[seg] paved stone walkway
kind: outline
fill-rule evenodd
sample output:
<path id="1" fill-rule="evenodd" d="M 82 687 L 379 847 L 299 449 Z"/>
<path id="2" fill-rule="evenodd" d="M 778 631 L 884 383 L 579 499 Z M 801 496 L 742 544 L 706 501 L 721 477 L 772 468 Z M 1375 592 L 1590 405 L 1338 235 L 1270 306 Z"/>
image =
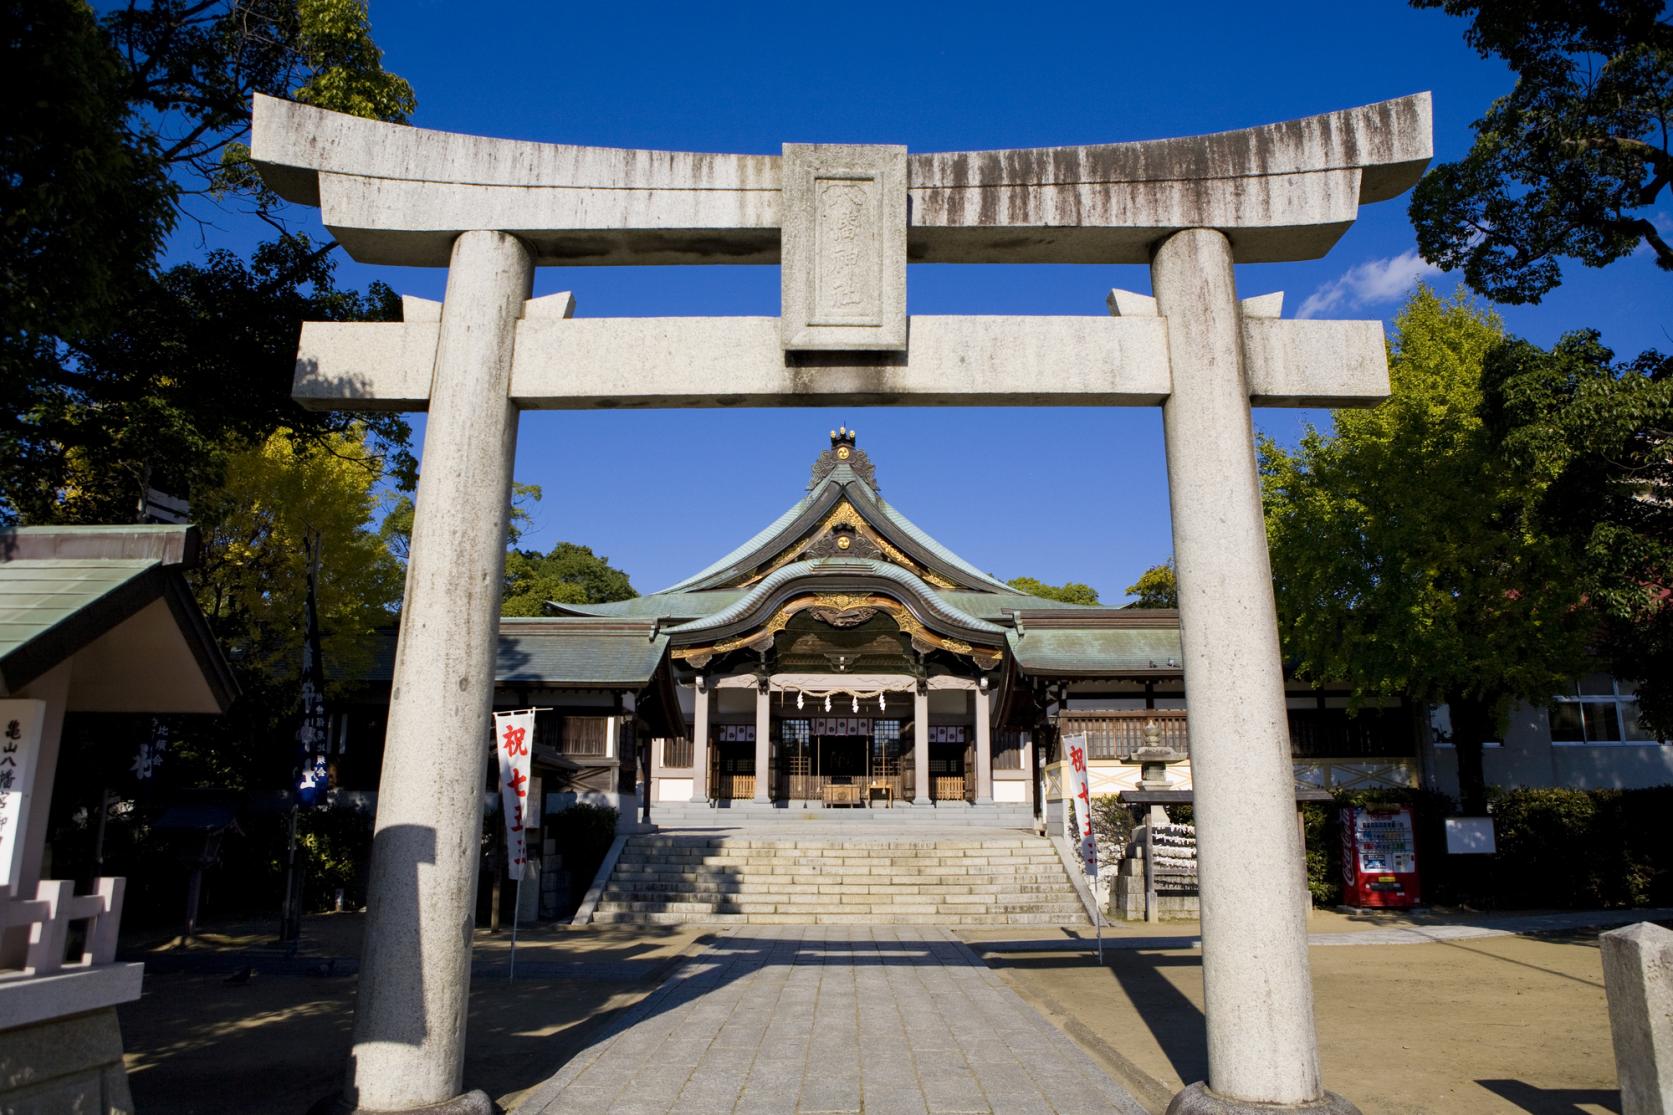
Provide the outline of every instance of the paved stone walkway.
<path id="1" fill-rule="evenodd" d="M 980 1113 L 1041 1115 L 1114 1112 L 1142 1115 L 1144 1110 L 1092 1060 L 1016 995 L 964 945 L 945 930 L 910 927 L 762 927 L 736 928 L 682 966 L 670 979 L 549 1080 L 531 1090 L 516 1109 L 518 1115 L 605 1112 L 621 1115 L 743 1113 Z"/>
<path id="2" fill-rule="evenodd" d="M 1607 928 L 1645 921 L 1673 920 L 1673 908 L 1642 908 L 1629 910 L 1559 912 L 1544 914 L 1478 915 L 1346 931 L 1308 934 L 1310 946 L 1339 947 L 1406 945 Z M 1086 952 L 1095 949 L 1095 941 L 1083 931 L 1076 937 L 1006 938 L 974 942 L 974 949 L 981 954 L 1064 952 Z M 1137 935 L 1109 934 L 1103 938 L 1104 950 L 1162 950 L 1201 949 L 1200 935 Z"/>

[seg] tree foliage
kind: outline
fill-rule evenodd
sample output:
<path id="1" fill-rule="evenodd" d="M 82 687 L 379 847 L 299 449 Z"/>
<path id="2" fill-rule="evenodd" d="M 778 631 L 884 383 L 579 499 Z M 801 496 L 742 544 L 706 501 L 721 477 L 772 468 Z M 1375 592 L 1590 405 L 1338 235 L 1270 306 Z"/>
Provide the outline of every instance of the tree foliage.
<path id="1" fill-rule="evenodd" d="M 1423 258 L 1447 270 L 1462 268 L 1469 286 L 1498 302 L 1535 304 L 1561 281 L 1560 260 L 1568 257 L 1598 268 L 1647 247 L 1663 270 L 1673 270 L 1673 251 L 1656 225 L 1656 209 L 1673 186 L 1668 124 L 1673 114 L 1673 31 L 1661 0 L 1593 0 L 1588 4 L 1553 0 L 1411 0 L 1415 7 L 1434 8 L 1471 20 L 1465 39 L 1483 56 L 1503 59 L 1516 75 L 1515 87 L 1474 124 L 1475 142 L 1462 160 L 1437 166 L 1416 186 L 1410 209 Z"/>
<path id="2" fill-rule="evenodd" d="M 246 143 L 253 95 L 262 93 L 368 118 L 405 123 L 417 106 L 413 90 L 405 80 L 382 69 L 381 53 L 372 39 L 365 0 L 132 0 L 106 17 L 104 28 L 127 71 L 127 98 L 135 110 L 128 127 L 174 172 L 176 184 L 186 195 L 238 191 L 253 200 L 257 213 L 271 219 L 278 202 L 253 172 Z"/>
<path id="3" fill-rule="evenodd" d="M 546 603 L 591 604 L 631 599 L 637 596 L 626 574 L 611 566 L 606 557 L 594 554 L 590 547 L 567 542 L 560 542 L 545 554 L 515 548 L 506 555 L 506 588 L 500 613 L 509 616 L 539 616 L 547 614 Z"/>
<path id="4" fill-rule="evenodd" d="M 1124 591 L 1127 595 L 1135 597 L 1132 603 L 1126 606 L 1134 608 L 1171 609 L 1178 608 L 1178 592 L 1174 562 L 1171 556 L 1166 562 L 1150 567 L 1143 572 L 1134 584 L 1128 586 Z"/>
<path id="5" fill-rule="evenodd" d="M 299 322 L 390 317 L 393 294 L 377 285 L 362 296 L 336 289 L 327 245 L 289 234 L 258 248 L 247 262 L 225 252 L 157 274 L 156 256 L 188 197 L 238 187 L 223 171 L 238 164 L 235 145 L 247 129 L 253 92 L 296 97 L 342 111 L 402 121 L 413 108 L 410 86 L 382 70 L 361 0 L 135 0 L 97 22 L 82 0 L 42 0 L 13 11 L 5 49 L 12 67 L 3 132 L 5 219 L 0 232 L 0 521 L 131 521 L 148 485 L 185 497 L 218 481 L 222 452 L 258 443 L 283 426 L 304 439 L 342 434 L 347 418 L 302 413 L 288 398 Z M 405 421 L 382 415 L 370 423 L 399 478 L 410 472 Z M 272 220 L 276 201 L 246 179 L 257 211 Z"/>
<path id="6" fill-rule="evenodd" d="M 1031 577 L 1020 576 L 1005 582 L 1013 589 L 1021 593 L 1070 604 L 1095 605 L 1099 603 L 1097 590 L 1086 584 L 1072 581 L 1059 585 L 1052 585 Z"/>
<path id="7" fill-rule="evenodd" d="M 1641 717 L 1665 737 L 1673 737 L 1673 465 L 1673 360 L 1652 352 L 1621 364 L 1593 331 L 1570 333 L 1549 351 L 1521 340 L 1509 341 L 1489 355 L 1484 374 L 1484 420 L 1511 468 L 1530 480 L 1514 510 L 1525 534 L 1564 537 L 1580 556 L 1580 589 L 1603 626 L 1594 646 L 1616 677 L 1637 682 Z"/>
<path id="8" fill-rule="evenodd" d="M 227 252 L 212 252 L 204 262 L 178 265 L 133 292 L 123 314 L 100 333 L 65 347 L 72 355 L 51 379 L 35 383 L 15 442 L 24 450 L 0 465 L 0 500 L 25 520 L 94 523 L 132 521 L 146 486 L 193 498 L 218 484 L 226 453 L 260 444 L 280 428 L 293 440 L 316 442 L 328 452 L 349 429 L 369 434 L 397 484 L 408 480 L 413 468 L 406 420 L 390 413 L 359 420 L 342 413 L 303 411 L 290 399 L 296 335 L 303 320 L 388 320 L 398 315 L 398 303 L 389 288 L 376 283 L 363 295 L 334 286 L 332 260 L 304 237 L 291 236 L 260 246 L 248 263 Z"/>
<path id="9" fill-rule="evenodd" d="M 300 674 L 306 576 L 305 541 L 317 538 L 321 554 L 318 594 L 323 656 L 331 677 L 357 677 L 369 664 L 377 632 L 391 623 L 403 589 L 402 569 L 373 529 L 382 469 L 382 455 L 363 430 L 352 428 L 336 434 L 302 440 L 281 429 L 253 447 L 227 455 L 224 481 L 195 500 L 194 518 L 204 532 L 203 561 L 192 575 L 198 599 L 217 639 L 237 671 L 244 694 L 228 718 L 234 727 L 195 732 L 205 776 L 222 785 L 248 785 L 249 742 L 268 739 L 276 778 L 289 768 L 293 749 L 286 745 L 293 727 Z"/>
<path id="10" fill-rule="evenodd" d="M 1580 672 L 1589 629 L 1578 579 L 1578 559 L 1565 538 L 1524 530 L 1518 511 L 1538 483 L 1499 451 L 1482 418 L 1484 363 L 1504 338 L 1499 320 L 1462 297 L 1448 303 L 1422 287 L 1398 316 L 1390 369 L 1392 397 L 1373 410 L 1337 412 L 1332 436 L 1309 429 L 1294 453 L 1262 438 L 1260 460 L 1282 640 L 1298 674 L 1307 680 L 1350 684 L 1356 697 L 1403 696 L 1450 705 L 1466 809 L 1483 805 L 1479 744 L 1492 736 L 1510 699 L 1546 700 L 1563 679 Z"/>

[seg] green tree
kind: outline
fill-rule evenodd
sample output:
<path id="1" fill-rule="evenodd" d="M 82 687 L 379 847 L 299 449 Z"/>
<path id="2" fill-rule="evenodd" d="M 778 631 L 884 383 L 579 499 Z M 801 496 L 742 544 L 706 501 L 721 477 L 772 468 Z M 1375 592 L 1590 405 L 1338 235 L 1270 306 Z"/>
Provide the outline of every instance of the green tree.
<path id="1" fill-rule="evenodd" d="M 283 425 L 303 437 L 341 434 L 346 418 L 305 415 L 288 399 L 297 326 L 305 316 L 330 320 L 388 317 L 394 302 L 387 289 L 375 288 L 362 297 L 334 288 L 326 245 L 288 234 L 258 249 L 246 264 L 226 252 L 156 275 L 155 258 L 178 216 L 204 195 L 245 198 L 257 213 L 278 226 L 277 199 L 259 189 L 239 145 L 248 128 L 250 97 L 260 91 L 388 120 L 405 120 L 413 106 L 410 86 L 382 69 L 362 0 L 135 0 L 96 23 L 83 0 L 42 0 L 9 8 L 7 111 L 0 118 L 0 196 L 5 204 L 0 237 L 0 521 L 131 521 L 146 485 L 184 496 L 217 480 L 221 454 L 239 438 L 253 445 Z M 407 445 L 406 423 L 392 416 L 370 424 L 389 452 L 401 454 Z"/>
<path id="2" fill-rule="evenodd" d="M 1031 577 L 1020 576 L 1005 582 L 1012 588 L 1021 593 L 1070 604 L 1095 605 L 1099 603 L 1098 592 L 1089 585 L 1077 582 L 1067 582 L 1062 585 L 1052 585 Z"/>
<path id="3" fill-rule="evenodd" d="M 329 437 L 300 439 L 281 429 L 255 446 L 227 453 L 224 482 L 198 496 L 193 513 L 204 534 L 203 562 L 192 574 L 198 598 L 217 640 L 237 669 L 243 694 L 230 714 L 212 727 L 193 729 L 187 749 L 198 778 L 221 786 L 256 787 L 280 784 L 292 760 L 306 590 L 305 542 L 317 538 L 321 554 L 318 594 L 323 656 L 331 677 L 358 677 L 370 663 L 378 632 L 392 622 L 403 588 L 403 571 L 373 528 L 384 468 L 382 455 L 363 430 L 351 429 Z M 251 749 L 258 740 L 271 746 Z"/>
<path id="4" fill-rule="evenodd" d="M 1171 556 L 1166 562 L 1146 569 L 1135 582 L 1123 591 L 1136 599 L 1126 607 L 1170 609 L 1178 608 L 1178 592 L 1174 562 Z"/>
<path id="5" fill-rule="evenodd" d="M 0 523 L 11 519 L 4 497 L 18 476 L 31 475 L 56 448 L 38 433 L 33 408 L 40 397 L 66 391 L 60 339 L 79 340 L 99 332 L 130 290 L 145 281 L 173 219 L 172 192 L 154 150 L 128 134 L 125 72 L 120 58 L 106 43 L 89 8 L 78 0 L 6 0 L 3 6 L 7 31 L 0 46 L 6 80 L 0 99 L 0 345 Z"/>
<path id="6" fill-rule="evenodd" d="M 1516 511 L 1524 533 L 1565 537 L 1581 555 L 1580 590 L 1603 625 L 1594 647 L 1616 677 L 1637 682 L 1641 716 L 1664 737 L 1673 737 L 1673 465 L 1673 360 L 1653 352 L 1621 364 L 1593 331 L 1569 333 L 1550 350 L 1513 339 L 1489 354 L 1484 375 L 1484 420 L 1510 465 L 1531 480 Z"/>
<path id="7" fill-rule="evenodd" d="M 126 66 L 128 100 L 134 111 L 127 126 L 155 151 L 172 172 L 183 197 L 239 195 L 251 201 L 255 212 L 282 228 L 276 214 L 280 200 L 263 186 L 249 163 L 248 134 L 253 95 L 262 93 L 368 118 L 406 123 L 417 104 L 409 82 L 382 69 L 380 52 L 371 36 L 366 0 L 133 0 L 105 17 L 104 32 Z"/>
<path id="8" fill-rule="evenodd" d="M 512 549 L 506 557 L 506 587 L 501 609 L 502 616 L 538 616 L 546 614 L 547 601 L 574 604 L 603 603 L 634 598 L 638 595 L 631 585 L 627 575 L 611 566 L 606 557 L 594 554 L 590 547 L 560 541 L 549 553 Z"/>
<path id="9" fill-rule="evenodd" d="M 1666 20 L 1663 0 L 1616 0 L 1575 3 L 1562 0 L 1411 0 L 1416 8 L 1436 8 L 1471 20 L 1465 40 L 1483 56 L 1503 59 L 1517 77 L 1512 91 L 1494 102 L 1474 125 L 1475 141 L 1463 160 L 1434 167 L 1416 186 L 1410 208 L 1423 258 L 1447 270 L 1462 268 L 1469 286 L 1496 301 L 1535 304 L 1561 281 L 1560 260 L 1567 257 L 1600 268 L 1646 246 L 1663 270 L 1673 270 L 1673 251 L 1655 224 L 1656 209 L 1673 185 L 1668 123 L 1673 116 L 1673 25 Z"/>
<path id="10" fill-rule="evenodd" d="M 281 427 L 292 440 L 317 441 L 327 451 L 350 429 L 369 434 L 397 484 L 411 482 L 408 422 L 394 413 L 358 419 L 342 412 L 305 412 L 290 399 L 296 335 L 302 320 L 389 320 L 398 315 L 398 302 L 387 287 L 376 283 L 363 295 L 335 287 L 332 261 L 298 235 L 262 245 L 248 263 L 227 252 L 213 252 L 204 262 L 178 265 L 132 293 L 123 312 L 100 333 L 62 346 L 69 356 L 49 383 L 41 383 L 28 408 L 27 452 L 0 462 L 0 500 L 26 521 L 130 522 L 147 486 L 194 499 L 219 483 L 226 453 L 261 443 Z"/>
<path id="11" fill-rule="evenodd" d="M 1401 696 L 1450 706 L 1464 808 L 1475 813 L 1485 807 L 1481 744 L 1494 736 L 1510 700 L 1544 700 L 1581 667 L 1589 625 L 1577 580 L 1577 558 L 1564 538 L 1524 530 L 1517 514 L 1534 479 L 1501 454 L 1481 418 L 1483 363 L 1504 338 L 1499 320 L 1462 297 L 1448 303 L 1422 287 L 1398 315 L 1390 366 L 1392 397 L 1376 409 L 1337 412 L 1333 435 L 1309 429 L 1294 453 L 1263 437 L 1260 461 L 1282 641 L 1301 678 L 1351 685 L 1354 697 Z"/>

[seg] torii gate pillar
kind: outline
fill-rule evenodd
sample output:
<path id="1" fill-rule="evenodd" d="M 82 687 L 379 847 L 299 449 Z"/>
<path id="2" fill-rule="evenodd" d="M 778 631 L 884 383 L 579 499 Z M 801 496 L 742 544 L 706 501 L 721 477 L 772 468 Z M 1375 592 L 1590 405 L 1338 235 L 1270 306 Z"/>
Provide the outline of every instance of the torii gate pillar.
<path id="1" fill-rule="evenodd" d="M 493 1107 L 480 1091 L 453 1100 L 462 1076 L 481 832 L 484 745 L 489 738 L 509 495 L 517 431 L 517 409 L 508 396 L 516 326 L 532 286 L 531 254 L 516 238 L 500 232 L 470 231 L 454 241 L 441 317 L 411 544 L 376 815 L 367 918 L 347 1099 L 362 1111 L 434 1110 L 452 1115 L 487 1115 Z"/>
<path id="2" fill-rule="evenodd" d="M 1196 228 L 1171 235 L 1157 249 L 1150 267 L 1158 312 L 1167 320 L 1172 388 L 1163 413 L 1186 691 L 1189 701 L 1194 817 L 1197 826 L 1208 1056 L 1213 1092 L 1194 1084 L 1170 1103 L 1169 1115 L 1230 1113 L 1222 1097 L 1333 1113 L 1357 1110 L 1320 1086 L 1308 957 L 1303 852 L 1291 805 L 1294 783 L 1274 595 L 1258 480 L 1231 247 L 1224 233 Z"/>

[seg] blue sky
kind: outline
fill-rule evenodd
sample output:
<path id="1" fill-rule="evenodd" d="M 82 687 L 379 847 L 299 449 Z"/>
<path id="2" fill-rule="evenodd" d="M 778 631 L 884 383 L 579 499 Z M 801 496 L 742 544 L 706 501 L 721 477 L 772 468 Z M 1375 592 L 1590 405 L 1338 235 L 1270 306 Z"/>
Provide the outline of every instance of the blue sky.
<path id="1" fill-rule="evenodd" d="M 784 142 L 895 142 L 918 152 L 1153 139 L 1250 126 L 1427 90 L 1434 92 L 1436 158 L 1457 158 L 1469 144 L 1469 123 L 1510 86 L 1509 72 L 1463 45 L 1463 21 L 1394 3 L 987 5 L 624 4 L 620 5 L 372 0 L 373 28 L 388 67 L 414 84 L 420 126 L 526 139 L 611 146 L 777 153 Z M 531 413 L 522 418 L 516 477 L 545 489 L 525 544 L 544 549 L 560 539 L 592 545 L 648 592 L 678 580 L 750 535 L 799 497 L 828 430 L 843 422 L 859 431 L 886 498 L 967 559 L 997 575 L 1090 582 L 1109 601 L 1171 549 L 1159 409 L 850 409 Z M 1423 273 L 1403 198 L 1362 209 L 1359 221 L 1323 261 L 1239 268 L 1241 293 L 1286 292 L 1285 315 L 1387 319 Z M 777 267 L 544 268 L 535 293 L 573 290 L 579 316 L 777 314 Z M 910 313 L 1102 314 L 1110 286 L 1149 291 L 1144 267 L 912 265 L 907 282 Z M 1673 344 L 1668 318 L 1672 283 L 1640 255 L 1601 272 L 1572 267 L 1564 286 L 1540 307 L 1501 308 L 1511 331 L 1546 345 L 1571 328 L 1597 327 L 1621 355 Z M 401 292 L 441 298 L 443 271 L 359 266 L 343 258 L 339 278 L 351 286 L 382 278 Z M 1287 443 L 1327 412 L 1259 410 L 1256 426 Z M 261 233 L 229 215 L 216 217 L 208 244 L 243 248 Z M 316 211 L 294 209 L 294 226 L 323 236 Z M 197 229 L 182 230 L 176 255 L 201 251 Z M 1450 292 L 1453 276 L 1430 278 Z"/>

